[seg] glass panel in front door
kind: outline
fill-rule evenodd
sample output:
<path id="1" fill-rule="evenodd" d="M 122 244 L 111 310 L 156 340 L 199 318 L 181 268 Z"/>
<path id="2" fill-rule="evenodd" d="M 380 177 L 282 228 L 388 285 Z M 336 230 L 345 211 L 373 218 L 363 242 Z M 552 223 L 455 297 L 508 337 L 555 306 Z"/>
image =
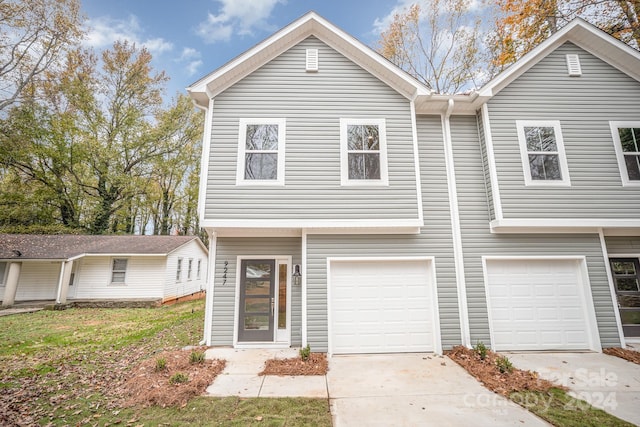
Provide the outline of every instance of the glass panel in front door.
<path id="1" fill-rule="evenodd" d="M 253 341 L 273 341 L 274 336 L 275 284 L 275 260 L 241 260 L 240 295 L 238 341 L 242 342 Z"/>

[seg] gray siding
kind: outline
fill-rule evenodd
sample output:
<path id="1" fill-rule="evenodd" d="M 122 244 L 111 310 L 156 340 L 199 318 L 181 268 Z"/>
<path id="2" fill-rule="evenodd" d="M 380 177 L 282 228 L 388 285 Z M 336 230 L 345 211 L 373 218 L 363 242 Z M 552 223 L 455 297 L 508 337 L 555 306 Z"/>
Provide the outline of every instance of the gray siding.
<path id="1" fill-rule="evenodd" d="M 494 220 L 496 218 L 494 205 L 493 194 L 491 183 L 490 169 L 487 151 L 485 134 L 484 129 L 484 124 L 482 120 L 481 110 L 478 111 L 476 116 L 482 161 L 484 180 L 487 198 L 487 204 L 490 220 Z"/>
<path id="2" fill-rule="evenodd" d="M 623 187 L 615 154 L 609 121 L 622 120 L 638 120 L 640 116 L 640 82 L 636 81 L 594 56 L 570 43 L 566 43 L 530 69 L 500 92 L 488 103 L 502 206 L 505 218 L 603 218 L 636 219 L 640 217 L 640 187 Z M 525 187 L 515 120 L 560 120 L 572 187 Z M 567 77 L 565 54 L 579 53 L 583 75 L 579 77 Z"/>
<path id="3" fill-rule="evenodd" d="M 598 235 L 592 234 L 547 235 L 543 234 L 526 235 L 520 234 L 490 234 L 483 171 L 475 117 L 455 117 L 451 117 L 451 125 L 459 203 L 467 295 L 472 343 L 479 341 L 490 343 L 487 309 L 481 256 L 550 256 L 569 255 L 586 257 L 591 289 L 601 341 L 603 347 L 620 346 L 615 317 L 614 308 L 611 298 L 605 264 Z"/>
<path id="4" fill-rule="evenodd" d="M 211 343 L 215 346 L 228 346 L 233 344 L 234 315 L 235 305 L 237 261 L 237 256 L 250 256 L 254 255 L 271 257 L 276 255 L 291 256 L 293 265 L 301 263 L 301 238 L 219 238 L 217 242 L 217 249 L 215 270 L 212 327 Z M 291 339 L 294 346 L 301 344 L 301 287 L 292 285 L 291 301 L 292 305 L 291 324 Z M 229 262 L 226 268 L 226 283 L 224 280 L 225 262 Z"/>
<path id="5" fill-rule="evenodd" d="M 449 203 L 440 116 L 429 116 L 417 118 L 421 181 L 423 195 L 424 225 L 419 235 L 308 235 L 307 270 L 308 335 L 308 340 L 312 348 L 318 351 L 327 351 L 327 257 L 348 257 L 367 256 L 376 257 L 435 256 L 436 278 L 443 349 L 447 349 L 460 343 L 460 329 L 451 230 Z"/>
<path id="6" fill-rule="evenodd" d="M 632 255 L 640 256 L 640 236 L 606 236 L 605 239 L 608 254 L 611 255 L 621 254 Z"/>
<path id="7" fill-rule="evenodd" d="M 310 37 L 277 57 L 216 97 L 214 103 L 211 150 L 204 219 L 264 220 L 275 219 L 319 220 L 342 219 L 358 220 L 367 219 L 417 219 L 418 215 L 410 105 L 408 100 L 349 60 L 315 38 Z M 236 186 L 239 118 L 286 118 L 285 186 Z M 340 119 L 345 118 L 386 118 L 389 187 L 341 187 L 340 158 Z M 305 48 L 319 48 L 319 72 L 305 73 Z"/>

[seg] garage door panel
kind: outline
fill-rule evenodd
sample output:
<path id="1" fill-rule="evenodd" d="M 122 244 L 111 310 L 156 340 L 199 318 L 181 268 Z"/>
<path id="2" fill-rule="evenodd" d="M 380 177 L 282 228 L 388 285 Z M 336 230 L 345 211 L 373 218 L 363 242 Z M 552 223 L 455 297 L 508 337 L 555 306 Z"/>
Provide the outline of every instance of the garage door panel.
<path id="1" fill-rule="evenodd" d="M 582 282 L 578 263 L 573 260 L 490 260 L 486 262 L 487 284 L 487 295 L 494 350 L 517 350 L 590 349 L 590 343 L 586 307 L 584 303 L 586 287 Z"/>
<path id="2" fill-rule="evenodd" d="M 432 293 L 433 291 L 428 261 L 390 260 L 388 261 L 333 261 L 330 266 L 330 298 L 329 305 L 330 315 L 331 345 L 333 353 L 377 353 L 388 352 L 433 351 L 435 347 L 432 316 L 434 312 Z"/>

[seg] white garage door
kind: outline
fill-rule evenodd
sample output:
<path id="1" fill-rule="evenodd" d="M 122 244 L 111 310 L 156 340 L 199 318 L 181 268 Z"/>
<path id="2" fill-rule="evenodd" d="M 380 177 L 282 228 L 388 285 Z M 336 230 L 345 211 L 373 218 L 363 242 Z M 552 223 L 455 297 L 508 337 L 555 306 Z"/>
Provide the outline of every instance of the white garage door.
<path id="1" fill-rule="evenodd" d="M 418 352 L 435 350 L 435 335 L 434 331 L 436 307 L 430 261 L 426 260 L 400 260 L 354 261 L 332 260 L 330 264 L 329 293 L 330 351 L 335 354 L 362 353 Z"/>
<path id="2" fill-rule="evenodd" d="M 492 343 L 495 350 L 575 350 L 594 349 L 591 326 L 595 321 L 590 296 L 586 294 L 588 286 L 583 281 L 578 260 L 487 260 L 486 265 L 489 318 L 492 329 Z"/>

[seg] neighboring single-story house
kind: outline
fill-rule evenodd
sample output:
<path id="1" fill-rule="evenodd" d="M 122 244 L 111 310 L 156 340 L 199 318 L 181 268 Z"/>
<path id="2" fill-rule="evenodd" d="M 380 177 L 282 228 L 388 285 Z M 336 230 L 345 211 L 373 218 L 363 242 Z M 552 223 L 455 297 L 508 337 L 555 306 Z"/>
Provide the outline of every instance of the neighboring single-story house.
<path id="1" fill-rule="evenodd" d="M 163 302 L 204 291 L 206 282 L 208 251 L 200 239 L 194 236 L 130 236 L 48 235 L 28 235 L 0 234 L 0 294 L 3 306 L 11 306 L 17 301 L 52 300 L 61 305 L 70 300 L 156 299 Z"/>

